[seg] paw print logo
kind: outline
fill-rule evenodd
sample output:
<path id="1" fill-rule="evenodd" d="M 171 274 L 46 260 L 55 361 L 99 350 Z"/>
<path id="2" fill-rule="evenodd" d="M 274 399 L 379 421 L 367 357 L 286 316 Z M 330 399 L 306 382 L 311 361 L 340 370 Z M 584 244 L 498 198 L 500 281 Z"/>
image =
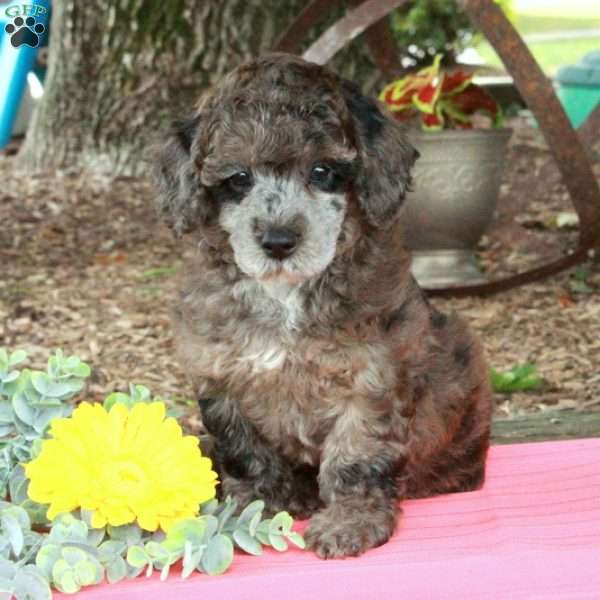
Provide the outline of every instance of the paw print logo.
<path id="1" fill-rule="evenodd" d="M 5 32 L 11 36 L 10 40 L 13 47 L 17 48 L 23 45 L 27 45 L 33 48 L 38 47 L 40 40 L 40 35 L 45 32 L 45 26 L 41 23 L 37 23 L 35 18 L 30 16 L 25 19 L 19 16 L 14 19 L 12 24 L 5 25 Z"/>

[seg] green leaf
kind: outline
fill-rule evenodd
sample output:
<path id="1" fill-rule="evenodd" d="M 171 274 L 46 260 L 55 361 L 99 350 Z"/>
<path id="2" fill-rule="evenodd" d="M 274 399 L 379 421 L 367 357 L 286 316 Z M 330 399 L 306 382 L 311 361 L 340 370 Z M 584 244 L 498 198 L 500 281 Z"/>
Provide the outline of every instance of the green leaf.
<path id="1" fill-rule="evenodd" d="M 104 401 L 103 406 L 108 412 L 116 404 L 122 404 L 129 408 L 131 407 L 130 399 L 128 395 L 121 392 L 115 392 L 108 395 Z"/>
<path id="2" fill-rule="evenodd" d="M 229 537 L 223 534 L 218 534 L 210 540 L 202 556 L 200 563 L 203 571 L 210 575 L 219 575 L 225 572 L 229 567 L 233 560 L 233 544 Z"/>
<path id="3" fill-rule="evenodd" d="M 281 511 L 274 516 L 271 520 L 269 527 L 269 533 L 278 534 L 285 534 L 291 531 L 293 524 L 293 519 L 290 514 L 285 511 Z"/>
<path id="4" fill-rule="evenodd" d="M 52 580 L 58 589 L 66 593 L 76 593 L 81 587 L 77 581 L 71 566 L 63 559 L 59 559 L 54 565 L 52 569 Z"/>
<path id="5" fill-rule="evenodd" d="M 145 549 L 139 546 L 131 546 L 128 550 L 126 558 L 127 562 L 132 566 L 138 568 L 143 568 L 147 565 L 152 562 L 150 556 L 146 553 Z"/>
<path id="6" fill-rule="evenodd" d="M 510 393 L 520 391 L 527 391 L 537 389 L 543 385 L 544 381 L 542 377 L 537 374 L 535 365 L 527 363 L 522 365 L 513 367 L 513 369 L 502 373 L 492 369 L 490 371 L 490 378 L 494 391 L 500 393 Z"/>
<path id="7" fill-rule="evenodd" d="M 182 579 L 188 578 L 197 567 L 201 559 L 204 550 L 206 546 L 201 544 L 195 551 L 190 541 L 186 542 L 182 562 L 182 571 L 181 575 Z"/>
<path id="8" fill-rule="evenodd" d="M 59 381 L 56 382 L 51 380 L 46 382 L 46 390 L 42 395 L 54 398 L 65 399 L 73 395 L 84 387 L 84 382 L 76 379 Z"/>
<path id="9" fill-rule="evenodd" d="M 99 558 L 102 563 L 109 563 L 117 557 L 121 557 L 127 548 L 127 544 L 121 540 L 109 540 L 102 543 L 98 548 L 99 554 Z"/>
<path id="10" fill-rule="evenodd" d="M 13 396 L 12 403 L 12 407 L 17 417 L 25 424 L 31 426 L 36 416 L 35 409 L 30 406 L 27 401 L 25 393 L 18 393 Z"/>
<path id="11" fill-rule="evenodd" d="M 0 522 L 2 529 L 2 533 L 7 536 L 9 542 L 13 553 L 15 557 L 19 557 L 23 549 L 24 541 L 24 534 L 21 525 L 16 517 L 5 510 L 0 518 Z"/>
<path id="12" fill-rule="evenodd" d="M 205 530 L 203 538 L 202 543 L 207 543 L 214 535 L 218 530 L 219 523 L 217 518 L 212 515 L 205 515 L 201 518 L 205 525 Z"/>
<path id="13" fill-rule="evenodd" d="M 19 376 L 20 372 L 16 370 L 9 372 L 2 376 L 2 382 L 3 384 L 7 384 L 12 382 L 16 380 Z"/>
<path id="14" fill-rule="evenodd" d="M 49 583 L 43 574 L 33 565 L 25 565 L 19 569 L 14 581 L 15 591 L 15 598 L 18 600 L 51 600 L 52 594 Z"/>
<path id="15" fill-rule="evenodd" d="M 71 357 L 65 362 L 64 369 L 71 375 L 80 378 L 85 378 L 89 377 L 91 373 L 91 369 L 88 364 L 87 364 L 76 357 Z"/>
<path id="16" fill-rule="evenodd" d="M 258 527 L 261 521 L 262 515 L 261 511 L 260 513 L 255 513 L 250 522 L 248 526 L 248 529 L 251 536 L 255 536 Z"/>
<path id="17" fill-rule="evenodd" d="M 5 438 L 9 437 L 14 433 L 15 429 L 14 425 L 12 423 L 10 424 L 3 424 L 5 425 L 0 424 L 0 438 Z"/>
<path id="18" fill-rule="evenodd" d="M 118 556 L 110 561 L 105 567 L 106 571 L 106 575 L 108 582 L 112 584 L 117 582 L 123 579 L 127 576 L 127 566 L 125 561 L 122 557 Z"/>
<path id="19" fill-rule="evenodd" d="M 297 533 L 292 531 L 293 532 L 290 532 L 286 535 L 287 539 L 300 549 L 304 549 L 306 548 L 306 544 L 304 539 L 301 535 Z"/>
<path id="20" fill-rule="evenodd" d="M 69 547 L 64 547 L 61 552 L 62 559 L 64 559 L 70 566 L 74 566 L 81 562 L 86 562 L 87 557 L 85 552 L 79 548 Z"/>
<path id="21" fill-rule="evenodd" d="M 46 395 L 47 390 L 51 382 L 51 379 L 45 372 L 36 371 L 31 373 L 31 382 L 36 391 L 41 395 Z"/>
<path id="22" fill-rule="evenodd" d="M 228 526 L 229 520 L 235 512 L 238 504 L 237 501 L 228 496 L 225 501 L 224 506 L 222 510 L 218 515 L 218 531 L 220 532 Z"/>
<path id="23" fill-rule="evenodd" d="M 36 556 L 35 561 L 36 565 L 48 580 L 52 578 L 52 571 L 55 564 L 61 557 L 61 547 L 57 544 L 46 543 L 41 547 Z"/>
<path id="24" fill-rule="evenodd" d="M 109 525 L 107 527 L 107 533 L 111 539 L 124 541 L 129 546 L 135 545 L 141 542 L 143 532 L 142 532 L 141 528 L 135 523 L 116 527 Z"/>
<path id="25" fill-rule="evenodd" d="M 83 586 L 93 585 L 101 580 L 103 573 L 92 560 L 84 560 L 74 565 L 75 576 L 78 582 Z"/>
<path id="26" fill-rule="evenodd" d="M 143 572 L 144 568 L 145 567 L 134 567 L 126 563 L 127 571 L 127 578 L 136 578 Z"/>
<path id="27" fill-rule="evenodd" d="M 15 563 L 7 559 L 0 557 L 0 578 L 5 579 L 12 580 L 16 576 L 17 572 L 17 568 Z"/>
<path id="28" fill-rule="evenodd" d="M 169 552 L 183 552 L 186 542 L 190 542 L 194 546 L 198 546 L 203 542 L 207 526 L 205 518 L 192 518 L 182 520 L 174 524 L 168 533 L 163 545 Z"/>
<path id="29" fill-rule="evenodd" d="M 54 577 L 53 581 L 58 590 L 64 593 L 69 594 L 75 594 L 81 589 L 81 585 L 77 581 L 74 573 L 70 570 L 61 572 L 60 577 Z"/>
<path id="30" fill-rule="evenodd" d="M 49 539 L 54 542 L 60 542 L 68 540 L 79 540 L 86 543 L 89 529 L 87 525 L 82 521 L 76 518 L 72 515 L 68 513 L 64 513 L 56 516 L 49 534 Z"/>
<path id="31" fill-rule="evenodd" d="M 269 533 L 268 537 L 270 545 L 276 550 L 282 552 L 288 550 L 288 545 L 285 539 L 282 534 Z"/>
<path id="32" fill-rule="evenodd" d="M 200 510 L 202 515 L 211 515 L 216 512 L 219 507 L 219 503 L 217 499 L 213 499 L 201 505 Z"/>
<path id="33" fill-rule="evenodd" d="M 146 554 L 151 558 L 153 563 L 155 567 L 161 567 L 168 563 L 170 558 L 171 553 L 167 549 L 163 547 L 161 543 L 153 541 L 148 541 L 145 545 Z"/>
<path id="34" fill-rule="evenodd" d="M 40 436 L 44 434 L 51 420 L 63 416 L 64 412 L 64 407 L 59 404 L 57 406 L 45 408 L 38 408 L 32 422 L 30 424 Z"/>
<path id="35" fill-rule="evenodd" d="M 250 554 L 258 556 L 262 554 L 262 545 L 244 529 L 236 529 L 233 533 L 233 538 L 235 542 L 241 549 Z"/>
<path id="36" fill-rule="evenodd" d="M 130 396 L 134 403 L 141 402 L 149 402 L 151 399 L 151 393 L 149 389 L 145 386 L 137 384 L 130 384 Z"/>
<path id="37" fill-rule="evenodd" d="M 49 520 L 48 522 L 47 515 L 48 505 L 42 505 L 28 499 L 21 504 L 22 508 L 27 512 L 31 522 L 34 525 L 49 525 Z"/>
<path id="38" fill-rule="evenodd" d="M 248 524 L 251 522 L 254 517 L 258 514 L 260 519 L 261 514 L 264 509 L 265 505 L 264 501 L 260 500 L 256 500 L 252 502 L 242 511 L 237 520 L 237 526 Z"/>
<path id="39" fill-rule="evenodd" d="M 271 519 L 267 519 L 259 523 L 256 529 L 255 536 L 263 545 L 270 545 L 269 535 Z"/>
<path id="40" fill-rule="evenodd" d="M 0 516 L 10 515 L 16 519 L 23 530 L 29 530 L 31 526 L 29 518 L 26 511 L 21 507 L 10 503 L 6 503 L 0 510 Z"/>
<path id="41" fill-rule="evenodd" d="M 96 528 L 94 529 L 90 528 L 87 536 L 86 543 L 92 546 L 97 547 L 101 543 L 105 536 L 105 532 L 104 528 Z"/>
<path id="42" fill-rule="evenodd" d="M 24 361 L 27 357 L 27 353 L 23 350 L 17 350 L 12 352 L 8 358 L 8 366 L 12 367 Z"/>
<path id="43" fill-rule="evenodd" d="M 38 457 L 43 447 L 43 444 L 41 439 L 34 439 L 31 444 L 30 451 L 30 455 L 31 459 L 34 459 Z"/>
<path id="44" fill-rule="evenodd" d="M 20 505 L 28 499 L 27 491 L 28 489 L 28 481 L 25 476 L 24 469 L 21 465 L 17 465 L 13 470 L 9 482 L 9 488 L 10 498 L 12 503 Z"/>

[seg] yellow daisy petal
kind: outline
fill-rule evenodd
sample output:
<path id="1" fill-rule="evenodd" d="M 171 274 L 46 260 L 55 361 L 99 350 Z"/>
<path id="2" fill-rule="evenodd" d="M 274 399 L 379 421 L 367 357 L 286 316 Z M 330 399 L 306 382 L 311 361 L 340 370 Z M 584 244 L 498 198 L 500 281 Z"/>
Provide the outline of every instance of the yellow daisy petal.
<path id="1" fill-rule="evenodd" d="M 210 460 L 202 455 L 196 438 L 184 435 L 178 423 L 172 418 L 166 418 L 166 407 L 162 402 L 138 403 L 130 410 L 122 404 L 115 404 L 108 413 L 101 405 L 84 402 L 77 407 L 70 418 L 55 419 L 49 428 L 52 438 L 44 441 L 39 455 L 24 467 L 30 481 L 29 494 L 33 500 L 50 505 L 47 517 L 52 518 L 61 512 L 69 512 L 79 507 L 92 511 L 92 527 L 99 528 L 109 524 L 117 526 L 137 521 L 142 528 L 153 531 L 160 527 L 168 527 L 176 520 L 196 515 L 200 504 L 214 497 L 218 481 Z"/>

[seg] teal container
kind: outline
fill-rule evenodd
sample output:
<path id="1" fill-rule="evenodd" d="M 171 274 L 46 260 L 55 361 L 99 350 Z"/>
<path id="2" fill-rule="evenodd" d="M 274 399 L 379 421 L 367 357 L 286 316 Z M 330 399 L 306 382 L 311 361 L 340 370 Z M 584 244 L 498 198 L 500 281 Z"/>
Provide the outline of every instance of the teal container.
<path id="1" fill-rule="evenodd" d="M 587 53 L 578 64 L 560 67 L 555 78 L 558 87 L 557 94 L 574 128 L 578 128 L 600 102 L 600 50 Z"/>

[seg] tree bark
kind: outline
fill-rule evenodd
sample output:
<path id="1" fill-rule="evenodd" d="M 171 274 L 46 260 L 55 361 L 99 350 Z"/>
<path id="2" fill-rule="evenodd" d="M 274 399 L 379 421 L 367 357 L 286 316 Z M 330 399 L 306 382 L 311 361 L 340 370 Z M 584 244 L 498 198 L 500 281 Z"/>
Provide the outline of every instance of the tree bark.
<path id="1" fill-rule="evenodd" d="M 56 0 L 53 8 L 49 65 L 44 96 L 33 118 L 21 155 L 32 168 L 84 167 L 102 171 L 136 174 L 142 168 L 144 151 L 152 134 L 181 111 L 190 110 L 202 90 L 240 62 L 269 49 L 286 21 L 290 20 L 303 4 L 301 0 L 135 0 Z"/>
<path id="2" fill-rule="evenodd" d="M 85 168 L 107 173 L 136 175 L 143 171 L 145 152 L 155 135 L 174 117 L 191 109 L 202 91 L 239 63 L 272 48 L 277 38 L 304 6 L 306 0 L 59 0 L 55 0 L 53 7 L 49 64 L 44 95 L 34 115 L 20 156 L 30 169 Z M 372 66 L 362 52 L 355 52 L 356 60 L 344 58 L 346 74 L 355 79 L 360 73 L 372 75 Z"/>

